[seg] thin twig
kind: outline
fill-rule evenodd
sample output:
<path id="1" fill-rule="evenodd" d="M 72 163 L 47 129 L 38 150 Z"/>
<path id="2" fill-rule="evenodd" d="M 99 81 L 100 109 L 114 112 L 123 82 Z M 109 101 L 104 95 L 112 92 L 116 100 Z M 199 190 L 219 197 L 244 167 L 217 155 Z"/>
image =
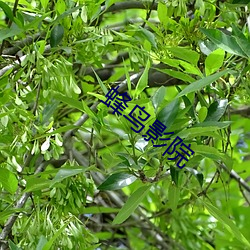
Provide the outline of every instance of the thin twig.
<path id="1" fill-rule="evenodd" d="M 155 3 L 155 0 L 153 0 L 149 10 L 147 13 L 146 19 L 141 26 L 143 29 L 145 27 L 146 23 L 146 21 L 148 21 L 150 17 L 152 10 L 153 7 Z"/>

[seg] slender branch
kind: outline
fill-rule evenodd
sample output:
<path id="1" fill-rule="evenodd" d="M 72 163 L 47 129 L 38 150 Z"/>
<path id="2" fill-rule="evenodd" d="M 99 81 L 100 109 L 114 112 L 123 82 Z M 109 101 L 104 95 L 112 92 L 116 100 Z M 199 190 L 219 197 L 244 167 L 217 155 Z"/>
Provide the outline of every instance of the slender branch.
<path id="1" fill-rule="evenodd" d="M 15 60 L 12 64 L 6 66 L 0 70 L 0 77 L 2 76 L 8 71 L 12 69 L 14 69 L 14 70 L 19 68 L 21 65 L 20 66 L 20 61 L 23 62 L 27 56 L 28 55 L 25 55 L 21 57 L 20 56 L 19 60 Z M 43 52 L 49 52 L 51 48 L 50 45 L 46 45 L 45 47 L 45 51 Z"/>
<path id="2" fill-rule="evenodd" d="M 30 45 L 35 41 L 40 40 L 38 39 L 43 38 L 46 33 L 44 32 L 40 32 L 38 33 L 37 33 L 32 36 L 28 36 L 24 39 L 13 44 L 13 47 L 7 48 L 3 50 L 3 55 L 15 55 L 18 51 L 22 49 L 26 46 Z"/>
<path id="3" fill-rule="evenodd" d="M 222 162 L 219 166 L 223 169 L 229 174 L 231 178 L 235 179 L 239 184 L 240 185 L 246 190 L 249 192 L 250 192 L 250 187 L 237 173 L 233 170 L 230 171 Z"/>
<path id="4" fill-rule="evenodd" d="M 155 0 L 153 0 L 150 7 L 149 11 L 147 13 L 146 20 L 145 22 L 144 20 L 144 24 L 143 22 L 142 26 L 144 28 L 146 24 L 146 21 L 150 20 L 149 19 L 152 11 L 152 9 L 155 3 Z"/>

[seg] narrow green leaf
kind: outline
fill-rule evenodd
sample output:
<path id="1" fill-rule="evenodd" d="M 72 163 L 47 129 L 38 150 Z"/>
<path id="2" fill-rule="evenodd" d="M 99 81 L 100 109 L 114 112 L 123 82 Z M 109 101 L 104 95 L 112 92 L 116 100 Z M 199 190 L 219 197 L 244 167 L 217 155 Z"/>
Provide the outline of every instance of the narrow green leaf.
<path id="1" fill-rule="evenodd" d="M 176 186 L 174 182 L 171 182 L 168 190 L 168 202 L 170 207 L 173 211 L 176 210 L 180 196 L 180 189 Z"/>
<path id="2" fill-rule="evenodd" d="M 136 177 L 133 175 L 127 173 L 121 172 L 113 174 L 106 179 L 98 188 L 100 190 L 115 190 L 120 189 L 131 184 L 132 183 L 136 180 Z"/>
<path id="3" fill-rule="evenodd" d="M 18 208 L 20 209 L 15 209 L 7 207 L 5 211 L 0 212 L 0 222 L 3 223 L 4 223 L 6 219 L 8 219 L 9 216 L 15 213 L 22 212 L 24 211 L 23 207 L 22 209 Z"/>
<path id="4" fill-rule="evenodd" d="M 208 29 L 200 28 L 201 32 L 202 32 L 213 42 L 220 48 L 232 54 L 238 55 L 242 57 L 246 57 L 246 55 L 241 48 L 237 42 L 236 38 L 235 37 L 224 34 L 222 31 L 215 29 Z"/>
<path id="5" fill-rule="evenodd" d="M 178 99 L 175 99 L 165 107 L 158 113 L 157 118 L 160 121 L 166 126 L 169 127 L 173 124 L 175 120 L 179 110 L 179 104 Z"/>
<path id="6" fill-rule="evenodd" d="M 154 95 L 153 95 L 151 99 L 153 106 L 155 110 L 156 112 L 158 108 L 161 104 L 164 99 L 164 98 L 166 94 L 166 87 L 162 86 L 159 88 L 158 88 Z"/>
<path id="7" fill-rule="evenodd" d="M 51 186 L 58 182 L 60 182 L 66 178 L 68 178 L 68 177 L 76 175 L 80 173 L 85 172 L 86 169 L 82 167 L 76 166 L 78 167 L 68 166 L 69 167 L 66 166 L 65 168 L 61 168 L 58 172 L 54 178 L 51 183 Z"/>
<path id="8" fill-rule="evenodd" d="M 203 203 L 210 214 L 214 217 L 225 226 L 226 229 L 246 246 L 249 248 L 250 248 L 250 243 L 240 231 L 233 221 L 226 216 L 223 212 L 211 204 L 200 199 Z"/>
<path id="9" fill-rule="evenodd" d="M 57 17 L 55 21 L 52 23 L 58 23 L 58 22 L 66 17 L 71 14 L 75 12 L 81 8 L 83 7 L 82 3 L 81 5 L 79 5 L 75 7 L 73 7 L 73 8 L 66 11 Z"/>
<path id="10" fill-rule="evenodd" d="M 137 97 L 138 97 L 139 94 L 147 87 L 148 83 L 148 73 L 150 66 L 150 61 L 148 60 L 146 64 L 146 66 L 143 73 L 142 74 L 137 84 L 134 96 Z"/>
<path id="11" fill-rule="evenodd" d="M 67 223 L 65 222 L 64 222 L 65 224 L 58 230 L 57 230 L 53 236 L 45 245 L 42 250 L 47 250 L 51 249 L 52 246 L 54 242 L 65 229 L 68 225 L 69 223 L 68 221 Z"/>
<path id="12" fill-rule="evenodd" d="M 172 181 L 174 182 L 176 186 L 178 186 L 179 172 L 179 168 L 178 170 L 175 166 L 174 168 L 171 164 L 170 169 L 170 173 Z"/>
<path id="13" fill-rule="evenodd" d="M 83 112 L 85 112 L 85 111 L 81 102 L 72 98 L 71 98 L 67 96 L 65 96 L 57 92 L 54 92 L 54 98 L 62 102 L 67 104 L 72 107 L 77 109 Z"/>
<path id="14" fill-rule="evenodd" d="M 231 124 L 233 123 L 230 121 L 216 122 L 218 121 L 203 121 L 205 122 L 198 123 L 193 126 L 194 127 L 217 127 L 217 129 L 221 129 L 227 127 Z"/>
<path id="15" fill-rule="evenodd" d="M 230 164 L 229 161 L 230 158 L 225 154 L 219 152 L 216 148 L 205 145 L 192 145 L 192 149 L 195 153 L 211 159 L 215 161 L 223 161 L 228 167 L 228 164 Z M 229 169 L 231 166 L 231 165 L 229 165 Z"/>
<path id="16" fill-rule="evenodd" d="M 82 207 L 80 210 L 81 214 L 97 214 L 110 213 L 114 213 L 119 212 L 120 209 L 111 207 L 94 206 L 90 206 L 92 207 Z"/>
<path id="17" fill-rule="evenodd" d="M 41 177 L 31 176 L 26 178 L 26 187 L 24 191 L 24 192 L 28 192 L 42 190 L 49 188 L 51 184 L 51 180 L 46 179 Z"/>
<path id="18" fill-rule="evenodd" d="M 58 108 L 59 102 L 55 100 L 52 100 L 49 104 L 45 104 L 44 107 L 42 114 L 42 124 L 46 124 L 50 119 L 53 115 L 56 109 Z"/>
<path id="19" fill-rule="evenodd" d="M 149 185 L 144 185 L 136 190 L 128 199 L 117 215 L 112 223 L 113 224 L 120 224 L 123 222 L 131 215 L 141 202 L 148 192 L 151 186 Z"/>
<path id="20" fill-rule="evenodd" d="M 16 191 L 18 187 L 18 181 L 14 173 L 13 173 L 7 169 L 3 168 L 0 168 L 0 182 L 4 188 L 5 189 L 12 194 L 14 194 Z"/>
<path id="21" fill-rule="evenodd" d="M 0 8 L 2 8 L 6 16 L 12 21 L 14 21 L 14 17 L 13 13 L 11 9 L 7 4 L 2 1 L 0 1 Z"/>
<path id="22" fill-rule="evenodd" d="M 0 42 L 7 38 L 18 35 L 24 31 L 25 30 L 21 29 L 17 26 L 13 26 L 12 28 L 2 29 L 0 31 Z"/>
<path id="23" fill-rule="evenodd" d="M 168 17 L 167 14 L 167 7 L 165 3 L 161 2 L 158 3 L 157 11 L 158 17 L 161 23 L 163 24 L 167 24 Z"/>
<path id="24" fill-rule="evenodd" d="M 228 100 L 227 99 L 224 99 L 216 101 L 209 106 L 208 111 L 207 118 L 206 116 L 205 122 L 212 121 L 219 121 L 219 120 L 224 114 L 226 110 L 228 104 Z"/>
<path id="25" fill-rule="evenodd" d="M 195 79 L 187 74 L 182 72 L 171 69 L 159 69 L 157 68 L 155 69 L 163 73 L 168 74 L 168 75 L 181 80 L 184 81 L 191 83 L 191 82 L 195 81 Z"/>
<path id="26" fill-rule="evenodd" d="M 189 85 L 182 91 L 177 95 L 177 99 L 178 98 L 189 93 L 194 92 L 201 89 L 206 86 L 212 83 L 217 80 L 224 75 L 230 72 L 230 70 L 224 70 L 220 72 L 219 72 L 201 79 L 194 82 Z"/>
<path id="27" fill-rule="evenodd" d="M 172 52 L 175 57 L 179 58 L 191 63 L 192 65 L 196 66 L 198 62 L 200 55 L 198 52 L 188 49 L 179 47 L 174 47 L 167 49 L 171 52 Z"/>
<path id="28" fill-rule="evenodd" d="M 63 37 L 64 33 L 64 27 L 60 24 L 57 25 L 52 29 L 50 39 L 50 43 L 51 47 L 56 47 L 61 41 Z"/>
<path id="29" fill-rule="evenodd" d="M 23 250 L 20 248 L 16 245 L 10 240 L 8 241 L 10 249 L 11 250 Z"/>
<path id="30" fill-rule="evenodd" d="M 94 70 L 93 70 L 97 80 L 101 87 L 103 92 L 104 92 L 105 96 L 108 92 L 108 90 L 100 78 L 96 73 Z"/>
<path id="31" fill-rule="evenodd" d="M 198 136 L 202 136 L 202 135 L 206 136 L 207 133 L 211 131 L 215 131 L 219 129 L 218 127 L 191 127 L 193 128 L 189 128 L 179 132 L 179 133 L 175 135 L 181 137 L 179 138 L 183 138 L 190 139 Z"/>

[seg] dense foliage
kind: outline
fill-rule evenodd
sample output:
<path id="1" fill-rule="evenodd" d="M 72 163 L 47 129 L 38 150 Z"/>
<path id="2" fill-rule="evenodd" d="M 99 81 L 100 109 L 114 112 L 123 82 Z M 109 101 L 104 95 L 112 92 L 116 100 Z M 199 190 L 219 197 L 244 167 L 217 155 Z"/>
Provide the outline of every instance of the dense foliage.
<path id="1" fill-rule="evenodd" d="M 102 0 L 52 0 L 9 0 L 0 2 L 0 106 L 0 139 L 0 249 L 35 249 L 39 250 L 58 249 L 238 249 L 250 249 L 250 209 L 250 172 L 249 168 L 250 158 L 250 94 L 249 74 L 250 40 L 250 21 L 248 1 L 242 0 L 225 1 L 207 0 L 132 1 Z M 169 160 L 168 155 L 162 156 L 166 148 L 153 146 L 161 144 L 160 137 L 153 142 L 144 140 L 146 133 L 157 119 L 164 125 L 169 136 L 168 146 L 179 136 L 194 151 L 182 169 L 178 168 L 178 160 Z M 126 92 L 131 99 L 122 114 L 132 117 L 141 117 L 140 112 L 130 113 L 137 105 L 150 115 L 141 131 L 134 132 L 139 123 L 133 124 L 122 115 L 114 114 L 112 109 L 105 104 L 107 92 L 118 86 L 122 97 Z"/>

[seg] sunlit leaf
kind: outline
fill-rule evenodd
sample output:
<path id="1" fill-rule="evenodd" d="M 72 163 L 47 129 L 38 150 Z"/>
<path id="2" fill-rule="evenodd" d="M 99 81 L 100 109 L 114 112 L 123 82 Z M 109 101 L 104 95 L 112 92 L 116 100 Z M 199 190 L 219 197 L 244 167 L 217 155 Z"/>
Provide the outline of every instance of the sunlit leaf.
<path id="1" fill-rule="evenodd" d="M 178 188 L 174 182 L 171 182 L 168 190 L 168 201 L 169 205 L 172 210 L 176 210 L 180 196 L 180 191 L 179 186 Z"/>
<path id="2" fill-rule="evenodd" d="M 230 72 L 229 70 L 224 70 L 220 72 L 219 72 L 201 79 L 196 81 L 192 83 L 186 87 L 185 86 L 184 90 L 177 95 L 177 98 L 192 92 L 194 92 L 201 89 L 210 84 L 214 82 L 224 75 Z"/>
<path id="3" fill-rule="evenodd" d="M 226 216 L 223 211 L 222 211 L 211 204 L 207 202 L 203 201 L 203 203 L 211 215 L 215 217 L 218 221 L 222 223 L 229 232 L 230 232 L 247 247 L 250 248 L 250 243 L 240 231 L 233 221 Z"/>
<path id="4" fill-rule="evenodd" d="M 143 199 L 147 194 L 151 186 L 149 185 L 144 185 L 136 190 L 128 199 L 115 218 L 112 223 L 113 224 L 120 224 L 126 220 L 134 211 L 136 209 Z"/>
<path id="5" fill-rule="evenodd" d="M 12 172 L 7 169 L 3 168 L 0 168 L 0 182 L 5 189 L 12 194 L 14 194 L 16 191 L 18 187 L 18 181 L 16 177 Z"/>

